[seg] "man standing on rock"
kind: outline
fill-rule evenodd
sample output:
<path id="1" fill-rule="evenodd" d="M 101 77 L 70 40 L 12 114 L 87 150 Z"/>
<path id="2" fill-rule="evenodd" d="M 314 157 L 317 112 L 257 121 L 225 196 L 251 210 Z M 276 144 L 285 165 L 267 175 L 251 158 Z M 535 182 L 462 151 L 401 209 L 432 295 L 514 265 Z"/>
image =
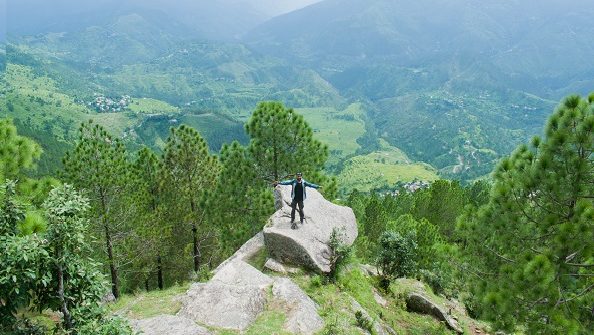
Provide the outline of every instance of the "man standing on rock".
<path id="1" fill-rule="evenodd" d="M 302 173 L 296 173 L 296 179 L 293 179 L 280 182 L 275 182 L 274 186 L 279 185 L 292 185 L 291 196 L 292 200 L 291 205 L 292 210 L 291 213 L 291 228 L 296 229 L 297 227 L 295 221 L 295 211 L 297 206 L 299 207 L 300 223 L 303 224 L 304 218 L 304 201 L 306 198 L 306 187 L 311 187 L 317 189 L 321 187 L 321 186 L 305 181 L 302 177 Z"/>

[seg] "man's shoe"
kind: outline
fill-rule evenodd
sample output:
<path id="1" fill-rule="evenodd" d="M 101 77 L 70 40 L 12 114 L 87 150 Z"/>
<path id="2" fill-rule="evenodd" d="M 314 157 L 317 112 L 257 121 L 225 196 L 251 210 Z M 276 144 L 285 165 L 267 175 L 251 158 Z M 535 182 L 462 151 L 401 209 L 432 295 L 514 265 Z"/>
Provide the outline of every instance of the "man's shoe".
<path id="1" fill-rule="evenodd" d="M 304 221 L 302 218 L 300 221 L 300 222 L 303 226 Z"/>
<path id="2" fill-rule="evenodd" d="M 292 222 L 291 227 L 291 229 L 296 229 L 297 227 L 296 223 L 294 222 Z"/>

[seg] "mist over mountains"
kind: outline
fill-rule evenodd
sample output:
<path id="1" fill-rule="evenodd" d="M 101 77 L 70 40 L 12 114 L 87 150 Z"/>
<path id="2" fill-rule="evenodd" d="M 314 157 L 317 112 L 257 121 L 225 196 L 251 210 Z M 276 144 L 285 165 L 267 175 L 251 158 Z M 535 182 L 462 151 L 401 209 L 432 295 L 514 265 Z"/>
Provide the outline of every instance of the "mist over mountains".
<path id="1" fill-rule="evenodd" d="M 127 95 L 154 98 L 182 108 L 189 116 L 209 113 L 242 122 L 260 100 L 280 100 L 290 107 L 340 111 L 355 103 L 364 109 L 365 134 L 355 139 L 359 145 L 358 155 L 383 150 L 383 142 L 402 150 L 413 160 L 431 164 L 444 177 L 468 180 L 486 175 L 500 157 L 508 153 L 519 143 L 542 131 L 541 124 L 561 97 L 574 93 L 587 94 L 594 85 L 594 46 L 590 41 L 594 33 L 594 3 L 586 0 L 540 1 L 537 6 L 527 0 L 420 0 L 415 2 L 396 0 L 254 1 L 248 0 L 192 1 L 137 0 L 123 1 L 103 0 L 90 2 L 26 0 L 8 2 L 9 62 L 28 66 L 56 81 L 59 89 L 83 101 L 97 93 L 113 96 Z M 168 124 L 152 120 L 158 130 L 143 137 L 166 136 Z M 356 152 L 337 152 L 337 160 L 345 162 Z M 216 143 L 233 139 L 233 135 L 228 133 Z M 341 164 L 333 167 L 337 173 L 344 168 Z"/>
<path id="2" fill-rule="evenodd" d="M 72 32 L 94 25 L 105 25 L 118 16 L 131 14 L 158 15 L 160 24 L 169 21 L 175 21 L 177 25 L 183 25 L 186 30 L 177 32 L 180 38 L 192 38 L 197 37 L 213 39 L 234 39 L 248 30 L 273 17 L 308 5 L 320 0 L 277 1 L 267 0 L 262 1 L 246 0 L 216 0 L 212 1 L 204 0 L 195 1 L 189 0 L 178 0 L 173 2 L 164 0 L 128 0 L 124 1 L 110 0 L 87 1 L 61 0 L 52 1 L 34 0 L 17 1 L 10 0 L 8 5 L 10 13 L 8 25 L 10 35 L 14 36 L 29 35 L 51 32 Z"/>

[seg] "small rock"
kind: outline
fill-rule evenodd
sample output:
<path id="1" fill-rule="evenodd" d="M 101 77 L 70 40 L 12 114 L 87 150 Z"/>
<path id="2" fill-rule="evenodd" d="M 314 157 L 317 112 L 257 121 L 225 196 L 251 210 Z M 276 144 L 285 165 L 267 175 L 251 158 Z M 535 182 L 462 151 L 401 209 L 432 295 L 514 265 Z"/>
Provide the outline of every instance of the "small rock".
<path id="1" fill-rule="evenodd" d="M 385 307 L 388 305 L 388 301 L 384 298 L 374 289 L 373 290 L 373 295 L 376 302 L 383 307 Z"/>
<path id="2" fill-rule="evenodd" d="M 103 303 L 107 303 L 114 302 L 116 300 L 115 297 L 111 291 L 109 292 L 108 292 L 102 297 L 101 302 Z"/>
<path id="3" fill-rule="evenodd" d="M 264 265 L 264 267 L 272 271 L 282 274 L 287 274 L 287 270 L 285 269 L 284 265 L 277 261 L 271 258 L 269 258 Z"/>
<path id="4" fill-rule="evenodd" d="M 464 333 L 458 324 L 458 323 L 439 306 L 433 302 L 428 298 L 418 293 L 411 293 L 407 296 L 406 301 L 407 309 L 419 313 L 431 315 L 446 323 L 449 328 L 460 334 Z"/>
<path id="5" fill-rule="evenodd" d="M 138 320 L 130 320 L 130 323 L 133 329 L 145 335 L 210 335 L 211 333 L 205 328 L 198 325 L 191 320 L 182 317 L 170 315 L 160 315 L 151 318 Z"/>
<path id="6" fill-rule="evenodd" d="M 379 274 L 377 267 L 371 265 L 365 264 L 360 264 L 360 267 L 363 272 L 369 276 L 378 276 Z"/>
<path id="7" fill-rule="evenodd" d="M 263 232 L 259 232 L 258 234 L 254 235 L 251 239 L 247 241 L 230 257 L 219 265 L 213 272 L 216 273 L 221 269 L 226 266 L 226 264 L 235 260 L 239 260 L 246 261 L 252 257 L 265 247 L 264 238 Z"/>
<path id="8" fill-rule="evenodd" d="M 264 265 L 264 267 L 272 271 L 282 274 L 293 274 L 298 273 L 299 269 L 292 267 L 287 266 L 275 260 L 276 259 L 269 258 Z"/>

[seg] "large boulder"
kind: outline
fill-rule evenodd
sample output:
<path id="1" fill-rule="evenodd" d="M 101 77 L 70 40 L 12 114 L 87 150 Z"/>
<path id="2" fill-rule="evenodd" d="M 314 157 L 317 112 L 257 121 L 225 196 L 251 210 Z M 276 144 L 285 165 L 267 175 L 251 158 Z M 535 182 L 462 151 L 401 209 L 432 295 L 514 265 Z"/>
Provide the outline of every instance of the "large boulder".
<path id="1" fill-rule="evenodd" d="M 139 320 L 131 320 L 130 323 L 135 330 L 145 335 L 210 335 L 211 333 L 205 328 L 198 325 L 191 320 L 182 317 L 170 315 L 160 315 L 151 318 Z"/>
<path id="2" fill-rule="evenodd" d="M 186 294 L 182 299 L 182 307 L 177 315 L 209 326 L 241 331 L 245 330 L 257 317 L 265 309 L 266 303 L 266 293 L 265 289 L 255 286 L 248 285 L 244 286 L 231 285 L 218 282 L 211 282 L 207 283 L 196 283 L 192 285 Z"/>
<path id="3" fill-rule="evenodd" d="M 194 283 L 181 299 L 183 305 L 177 315 L 210 326 L 241 331 L 245 330 L 257 317 L 265 309 L 267 300 L 267 289 L 273 282 L 272 278 L 264 274 L 245 262 L 240 257 L 236 257 L 217 269 L 213 278 L 207 283 Z"/>
<path id="4" fill-rule="evenodd" d="M 272 215 L 263 231 L 265 243 L 269 253 L 272 257 L 284 263 L 300 265 L 321 272 L 330 272 L 328 257 L 329 252 L 327 243 L 334 228 L 338 229 L 341 233 L 342 242 L 348 245 L 353 243 L 358 234 L 355 216 L 351 208 L 334 204 L 326 199 L 316 190 L 312 188 L 307 188 L 307 198 L 304 202 L 305 224 L 299 224 L 297 229 L 291 229 L 290 217 L 291 211 L 291 186 L 284 186 L 280 185 L 275 188 L 275 203 L 278 210 Z M 299 222 L 299 214 L 296 210 L 296 221 Z"/>

